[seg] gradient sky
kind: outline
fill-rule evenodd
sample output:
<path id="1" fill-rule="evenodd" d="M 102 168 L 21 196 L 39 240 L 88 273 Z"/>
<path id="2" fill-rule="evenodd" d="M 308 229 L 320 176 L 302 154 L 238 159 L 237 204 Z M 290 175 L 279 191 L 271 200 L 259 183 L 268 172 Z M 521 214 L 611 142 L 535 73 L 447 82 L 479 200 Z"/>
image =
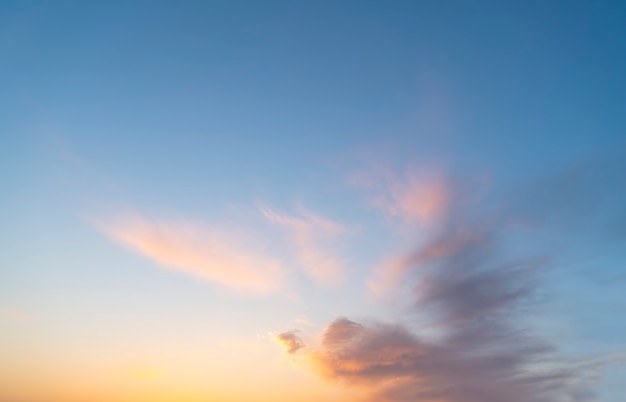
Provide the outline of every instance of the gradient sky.
<path id="1" fill-rule="evenodd" d="M 623 1 L 5 1 L 0 2 L 0 351 L 0 401 L 19 402 L 373 401 L 382 402 L 621 402 L 626 394 L 626 79 L 626 7 Z"/>

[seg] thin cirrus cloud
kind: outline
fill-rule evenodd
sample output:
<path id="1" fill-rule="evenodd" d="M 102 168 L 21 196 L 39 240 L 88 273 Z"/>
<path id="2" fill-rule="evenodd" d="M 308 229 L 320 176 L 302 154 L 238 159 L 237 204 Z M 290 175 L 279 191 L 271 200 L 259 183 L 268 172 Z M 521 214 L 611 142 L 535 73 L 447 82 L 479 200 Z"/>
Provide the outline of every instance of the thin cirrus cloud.
<path id="1" fill-rule="evenodd" d="M 284 228 L 293 242 L 297 253 L 298 260 L 311 278 L 320 283 L 331 286 L 340 284 L 345 276 L 344 267 L 347 259 L 342 253 L 342 249 L 339 243 L 340 237 L 347 232 L 345 226 L 305 210 L 301 210 L 300 216 L 293 216 L 277 212 L 268 208 L 261 208 L 261 212 L 267 220 Z"/>
<path id="2" fill-rule="evenodd" d="M 393 216 L 397 216 L 407 221 L 416 221 L 428 224 L 440 218 L 444 213 L 447 207 L 450 195 L 447 184 L 440 174 L 434 173 L 425 173 L 409 172 L 405 181 L 394 180 L 389 183 L 389 195 L 387 199 L 380 199 L 380 207 Z"/>
<path id="3" fill-rule="evenodd" d="M 98 222 L 96 226 L 111 238 L 155 262 L 159 266 L 186 274 L 237 291 L 261 294 L 268 294 L 278 292 L 283 287 L 284 270 L 281 262 L 266 255 L 261 248 L 246 247 L 243 241 L 229 231 L 209 228 L 194 223 L 151 220 L 135 214 L 131 216 L 126 216 L 111 223 Z"/>
<path id="4" fill-rule="evenodd" d="M 562 220 L 547 219 L 543 224 L 549 226 L 564 221 L 573 222 L 605 217 L 612 211 L 605 209 L 601 215 L 588 208 L 582 217 L 572 205 L 582 200 L 558 198 L 559 187 L 545 186 L 531 194 L 520 192 L 515 194 L 516 203 L 492 208 L 492 215 L 461 204 L 424 240 L 393 260 L 395 279 L 392 284 L 398 290 L 406 286 L 410 287 L 404 318 L 395 322 L 370 321 L 362 323 L 345 318 L 338 318 L 329 323 L 316 342 L 296 349 L 291 353 L 305 357 L 321 377 L 364 391 L 366 401 L 389 402 L 588 402 L 596 400 L 594 390 L 600 370 L 606 365 L 626 359 L 624 352 L 575 361 L 564 360 L 549 340 L 527 327 L 525 313 L 536 307 L 539 300 L 536 293 L 546 276 L 542 274 L 559 260 L 555 254 L 547 255 L 532 248 L 514 253 L 508 252 L 524 233 L 509 223 L 529 217 L 522 198 L 536 199 L 535 208 L 545 208 L 545 216 L 552 217 L 551 211 L 565 213 Z M 626 192 L 592 193 L 605 201 L 610 198 L 619 206 Z M 576 180 L 576 189 L 582 194 L 590 194 L 586 182 L 566 175 L 568 182 Z M 299 338 L 289 340 L 298 345 L 305 343 Z M 566 202 L 571 214 L 565 211 L 561 202 Z M 529 234 L 533 239 L 540 233 L 533 231 Z M 585 205 L 594 205 L 583 198 Z M 299 336 L 294 331 L 289 337 Z M 535 220 L 542 218 L 533 214 Z"/>
<path id="5" fill-rule="evenodd" d="M 460 191 L 454 188 L 452 181 L 448 180 L 440 170 L 428 169 L 407 169 L 405 177 L 385 169 L 380 169 L 379 178 L 369 183 L 375 183 L 370 186 L 374 191 L 373 204 L 388 216 L 397 218 L 404 222 L 410 233 L 418 232 L 421 236 L 426 238 L 445 224 L 457 207 Z M 375 269 L 375 276 L 368 281 L 369 288 L 379 294 L 388 294 L 394 291 L 407 272 L 410 266 L 429 259 L 443 255 L 460 246 L 459 241 L 465 236 L 471 236 L 460 226 L 461 236 L 456 236 L 454 241 L 445 240 L 431 243 L 429 247 L 416 253 L 397 255 L 387 259 Z"/>
<path id="6" fill-rule="evenodd" d="M 382 211 L 389 217 L 411 224 L 418 223 L 424 226 L 429 226 L 438 221 L 448 210 L 452 197 L 450 184 L 446 179 L 442 171 L 435 169 L 422 169 L 410 168 L 406 170 L 404 174 L 399 174 L 393 171 L 388 167 L 383 165 L 376 165 L 351 178 L 352 183 L 370 190 L 371 194 L 370 205 Z"/>

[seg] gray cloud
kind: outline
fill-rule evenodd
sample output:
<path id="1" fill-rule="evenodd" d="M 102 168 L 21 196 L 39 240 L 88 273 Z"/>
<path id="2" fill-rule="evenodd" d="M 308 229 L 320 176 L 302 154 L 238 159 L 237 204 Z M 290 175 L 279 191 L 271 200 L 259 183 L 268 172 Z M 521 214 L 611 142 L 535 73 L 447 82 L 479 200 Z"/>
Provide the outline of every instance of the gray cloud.
<path id="1" fill-rule="evenodd" d="M 456 246 L 447 248 L 448 253 L 426 260 L 423 255 L 433 255 L 429 250 L 434 244 L 428 244 L 405 262 L 412 268 L 420 270 L 414 290 L 415 301 L 412 310 L 416 313 L 427 313 L 431 327 L 439 329 L 440 336 L 428 338 L 419 335 L 404 325 L 377 323 L 365 326 L 344 318 L 333 322 L 325 329 L 320 347 L 315 353 L 314 359 L 322 373 L 327 377 L 371 389 L 371 401 L 470 402 L 554 402 L 567 395 L 570 401 L 583 401 L 584 380 L 582 371 L 557 365 L 552 346 L 518 326 L 519 313 L 532 294 L 539 265 L 537 261 L 504 261 L 497 257 L 496 242 L 491 233 L 468 236 L 461 242 L 452 231 L 445 236 Z M 434 242 L 441 246 L 440 238 Z"/>

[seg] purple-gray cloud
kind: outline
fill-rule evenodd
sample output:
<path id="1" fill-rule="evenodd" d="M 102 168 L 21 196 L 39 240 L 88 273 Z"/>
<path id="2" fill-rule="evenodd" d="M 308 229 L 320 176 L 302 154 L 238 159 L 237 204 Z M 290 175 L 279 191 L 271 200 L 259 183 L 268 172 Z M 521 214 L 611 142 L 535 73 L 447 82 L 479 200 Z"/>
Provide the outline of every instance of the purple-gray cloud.
<path id="1" fill-rule="evenodd" d="M 419 335 L 404 325 L 379 323 L 362 325 L 344 318 L 333 321 L 325 330 L 320 347 L 313 353 L 316 364 L 324 376 L 371 389 L 371 401 L 466 402 L 554 402 L 566 397 L 571 401 L 583 401 L 577 396 L 583 392 L 584 377 L 574 370 L 554 367 L 556 360 L 552 346 L 519 326 L 517 322 L 519 312 L 532 295 L 539 265 L 538 261 L 506 261 L 498 257 L 494 234 L 467 235 L 462 242 L 456 236 L 459 231 L 453 230 L 442 235 L 455 245 L 444 255 L 433 254 L 428 250 L 436 244 L 440 248 L 441 238 L 414 253 L 415 259 L 407 258 L 404 262 L 417 273 L 413 308 L 414 314 L 428 312 L 431 328 L 436 328 L 440 334 L 430 338 Z"/>
<path id="2" fill-rule="evenodd" d="M 590 180 L 601 168 L 569 171 L 542 186 L 535 186 L 530 194 L 519 193 L 517 200 L 486 214 L 484 209 L 452 203 L 454 209 L 432 236 L 403 255 L 397 256 L 384 268 L 392 270 L 383 287 L 393 285 L 398 292 L 409 286 L 408 319 L 398 323 L 371 322 L 365 325 L 345 318 L 336 319 L 327 326 L 318 345 L 305 351 L 323 377 L 367 390 L 368 400 L 383 402 L 595 402 L 593 387 L 598 372 L 604 365 L 626 358 L 623 354 L 581 362 L 569 362 L 559 357 L 554 345 L 524 325 L 526 313 L 536 306 L 544 272 L 555 264 L 555 256 L 546 254 L 540 242 L 538 227 L 574 222 L 577 227 L 593 227 L 592 217 L 612 212 L 596 210 L 610 197 L 622 197 L 623 193 L 599 189 L 597 181 Z M 518 224 L 528 221 L 534 230 Z M 519 238 L 526 235 L 521 246 Z"/>

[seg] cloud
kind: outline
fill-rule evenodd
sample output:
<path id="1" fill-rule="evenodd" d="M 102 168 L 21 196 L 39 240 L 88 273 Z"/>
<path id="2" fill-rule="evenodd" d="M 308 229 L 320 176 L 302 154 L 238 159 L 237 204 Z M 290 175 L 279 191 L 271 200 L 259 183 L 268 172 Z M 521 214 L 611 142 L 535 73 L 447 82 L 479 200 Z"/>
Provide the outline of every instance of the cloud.
<path id="1" fill-rule="evenodd" d="M 113 239 L 148 258 L 163 267 L 190 275 L 234 290 L 262 294 L 267 294 L 279 291 L 283 285 L 283 268 L 280 262 L 264 254 L 261 248 L 245 247 L 235 235 L 225 230 L 207 228 L 195 223 L 150 220 L 135 214 L 111 222 L 99 222 L 95 225 Z"/>
<path id="2" fill-rule="evenodd" d="M 405 173 L 401 175 L 384 166 L 379 165 L 364 174 L 353 177 L 353 183 L 367 188 L 371 191 L 371 204 L 385 213 L 389 217 L 398 219 L 405 223 L 418 224 L 428 226 L 438 221 L 446 212 L 449 208 L 452 200 L 451 186 L 442 172 L 434 169 L 407 169 Z"/>
<path id="3" fill-rule="evenodd" d="M 300 216 L 292 216 L 276 212 L 268 208 L 261 208 L 261 212 L 269 221 L 282 227 L 287 231 L 296 248 L 299 262 L 303 266 L 310 277 L 319 282 L 326 285 L 338 285 L 345 277 L 344 267 L 346 259 L 341 252 L 341 248 L 338 242 L 340 236 L 346 233 L 346 228 L 342 225 L 305 210 L 301 210 Z"/>
<path id="4" fill-rule="evenodd" d="M 366 399 L 370 401 L 393 402 L 503 402 L 558 402 L 562 401 L 581 402 L 590 396 L 594 375 L 589 375 L 588 364 L 581 362 L 568 363 L 553 360 L 553 348 L 539 340 L 519 332 L 496 328 L 453 331 L 449 339 L 426 340 L 416 335 L 403 325 L 378 323 L 365 326 L 343 318 L 330 323 L 323 335 L 323 339 L 338 331 L 342 334 L 338 340 L 334 337 L 335 342 L 323 342 L 319 348 L 311 353 L 311 358 L 318 372 L 326 378 L 369 391 Z M 593 366 L 606 363 L 593 362 Z"/>
<path id="5" fill-rule="evenodd" d="M 449 202 L 449 189 L 447 184 L 439 174 L 431 173 L 425 173 L 409 172 L 405 181 L 395 180 L 389 183 L 389 195 L 387 199 L 381 200 L 381 207 L 388 213 L 393 216 L 397 216 L 407 221 L 417 221 L 426 224 L 430 223 L 442 216 L 446 209 Z"/>
<path id="6" fill-rule="evenodd" d="M 527 313 L 537 307 L 540 300 L 537 290 L 542 288 L 544 273 L 558 262 L 555 253 L 545 253 L 540 240 L 539 228 L 579 219 L 581 227 L 592 227 L 582 222 L 595 216 L 589 208 L 583 208 L 587 215 L 568 212 L 567 219 L 552 220 L 550 210 L 563 211 L 565 207 L 574 212 L 581 211 L 574 203 L 583 202 L 585 206 L 600 205 L 585 189 L 587 185 L 574 177 L 567 185 L 586 195 L 582 200 L 559 197 L 560 187 L 547 186 L 530 194 L 518 193 L 516 203 L 491 208 L 487 211 L 472 204 L 450 203 L 448 213 L 408 250 L 388 260 L 377 273 L 373 285 L 404 294 L 403 318 L 394 322 L 375 320 L 360 322 L 341 317 L 328 324 L 316 343 L 301 352 L 322 377 L 365 391 L 369 402 L 595 402 L 594 386 L 604 365 L 626 360 L 625 354 L 616 354 L 584 361 L 568 361 L 559 356 L 554 345 L 527 326 Z M 530 213 L 523 197 L 530 197 L 541 214 L 532 214 L 533 219 L 542 223 L 533 231 L 519 230 L 509 222 L 529 218 Z M 423 232 L 423 225 L 417 220 L 412 227 Z M 606 209 L 600 215 L 605 217 L 612 212 Z"/>
<path id="7" fill-rule="evenodd" d="M 300 339 L 295 331 L 288 331 L 286 332 L 280 333 L 274 337 L 277 342 L 283 346 L 288 354 L 293 354 L 297 352 L 301 349 L 305 347 L 305 343 Z"/>
<path id="8" fill-rule="evenodd" d="M 538 370 L 542 365 L 555 360 L 553 346 L 517 327 L 518 314 L 532 294 L 538 261 L 502 261 L 496 251 L 497 243 L 489 233 L 469 236 L 453 229 L 403 259 L 404 269 L 413 273 L 412 315 L 424 317 L 419 322 L 437 330 L 437 336 L 428 337 L 402 323 L 378 323 L 363 325 L 344 318 L 331 322 L 322 335 L 320 345 L 311 356 L 315 366 L 323 376 L 370 390 L 371 401 L 458 402 L 553 402 L 559 396 L 578 392 L 579 373 L 560 368 Z M 444 245 L 445 253 L 435 251 Z"/>
<path id="9" fill-rule="evenodd" d="M 454 231 L 443 233 L 436 237 L 428 238 L 424 246 L 412 252 L 391 257 L 382 263 L 376 270 L 374 277 L 369 282 L 369 287 L 376 292 L 383 294 L 391 292 L 397 289 L 404 277 L 410 272 L 412 267 L 421 265 L 444 258 L 452 253 L 470 245 L 474 242 L 482 241 L 482 234 L 479 232 L 470 232 L 466 228 L 460 227 Z"/>
<path id="10" fill-rule="evenodd" d="M 327 379 L 368 390 L 368 400 L 382 402 L 534 402 L 587 401 L 583 396 L 590 395 L 592 377 L 584 365 L 566 364 L 559 359 L 552 345 L 521 326 L 523 312 L 531 300 L 542 262 L 535 260 L 503 261 L 496 249 L 498 244 L 491 235 L 467 237 L 458 247 L 450 247 L 447 254 L 429 253 L 430 244 L 415 254 L 415 259 L 407 258 L 405 262 L 414 272 L 410 323 L 392 323 L 376 322 L 365 325 L 342 317 L 330 323 L 321 335 L 319 345 L 306 353 L 317 372 Z M 428 329 L 435 329 L 436 335 L 425 335 Z M 601 366 L 604 362 L 596 360 L 593 367 Z M 417 322 L 426 328 L 415 328 Z M 452 242 L 458 241 L 451 232 Z"/>

